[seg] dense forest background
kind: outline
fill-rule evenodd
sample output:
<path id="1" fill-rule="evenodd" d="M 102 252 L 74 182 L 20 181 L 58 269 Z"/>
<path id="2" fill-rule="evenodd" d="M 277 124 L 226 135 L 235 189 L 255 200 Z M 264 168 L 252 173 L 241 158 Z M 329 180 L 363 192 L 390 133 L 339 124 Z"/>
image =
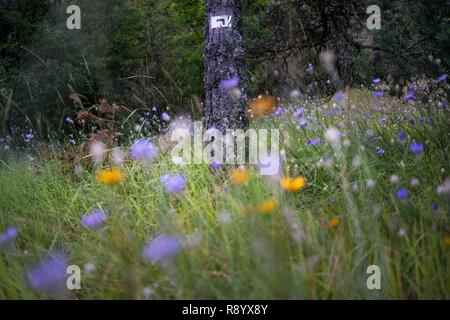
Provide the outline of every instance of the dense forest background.
<path id="1" fill-rule="evenodd" d="M 0 135 L 11 134 L 11 131 L 32 128 L 36 134 L 45 137 L 51 132 L 61 132 L 67 124 L 66 117 L 75 118 L 80 109 L 88 108 L 103 99 L 123 105 L 129 110 L 156 110 L 160 113 L 169 108 L 173 112 L 185 112 L 201 116 L 203 65 L 204 0 L 79 0 L 75 1 L 55 0 L 0 0 Z M 401 0 L 397 1 L 333 0 L 243 0 L 245 16 L 244 22 L 250 97 L 267 91 L 274 95 L 283 95 L 297 89 L 301 95 L 321 94 L 331 95 L 344 84 L 352 86 L 369 85 L 374 77 L 382 77 L 393 94 L 401 94 L 400 86 L 413 79 L 436 76 L 449 69 L 450 53 L 450 27 L 449 2 L 444 0 Z M 329 76 L 320 63 L 320 53 L 324 50 L 334 51 L 341 83 L 337 85 L 328 81 Z M 380 30 L 368 30 L 366 26 L 368 5 L 377 4 L 381 9 L 382 25 Z M 77 4 L 81 9 L 81 30 L 68 30 L 66 26 L 68 4 Z"/>

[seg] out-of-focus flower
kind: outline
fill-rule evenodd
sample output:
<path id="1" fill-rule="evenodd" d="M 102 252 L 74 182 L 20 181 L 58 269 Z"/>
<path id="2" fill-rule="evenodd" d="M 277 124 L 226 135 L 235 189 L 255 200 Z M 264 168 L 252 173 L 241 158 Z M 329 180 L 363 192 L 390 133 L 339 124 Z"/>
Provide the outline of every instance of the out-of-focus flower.
<path id="1" fill-rule="evenodd" d="M 415 96 L 413 92 L 409 92 L 408 94 L 404 96 L 404 99 L 407 100 L 412 100 L 416 97 Z"/>
<path id="2" fill-rule="evenodd" d="M 66 117 L 65 121 L 70 124 L 73 124 L 74 123 L 73 119 L 69 118 L 71 117 Z"/>
<path id="3" fill-rule="evenodd" d="M 222 164 L 221 164 L 217 162 L 214 162 L 210 164 L 210 167 L 215 170 L 219 170 L 217 169 L 221 168 Z"/>
<path id="4" fill-rule="evenodd" d="M 306 182 L 305 178 L 300 176 L 300 177 L 293 178 L 287 177 L 281 178 L 280 183 L 283 189 L 289 192 L 297 192 L 305 188 L 306 186 Z"/>
<path id="5" fill-rule="evenodd" d="M 166 174 L 162 176 L 161 175 L 160 181 L 164 186 L 166 191 L 170 193 L 178 193 L 183 192 L 186 186 L 186 179 L 183 175 L 179 174 Z"/>
<path id="6" fill-rule="evenodd" d="M 410 145 L 410 151 L 415 154 L 419 154 L 423 153 L 424 149 L 424 145 L 420 143 L 414 143 Z"/>
<path id="7" fill-rule="evenodd" d="M 229 79 L 225 79 L 220 81 L 220 88 L 224 90 L 228 90 L 233 89 L 238 87 L 240 81 L 238 77 L 235 76 Z"/>
<path id="8" fill-rule="evenodd" d="M 263 96 L 259 96 L 257 99 L 253 100 L 249 103 L 250 109 L 250 113 L 252 117 L 256 117 L 261 116 L 268 113 L 274 112 L 276 108 L 277 103 L 277 99 L 274 97 L 269 95 L 265 95 Z"/>
<path id="9" fill-rule="evenodd" d="M 385 154 L 385 150 L 383 148 L 379 147 L 376 148 L 376 153 L 381 155 Z"/>
<path id="10" fill-rule="evenodd" d="M 392 175 L 390 178 L 390 182 L 393 184 L 398 184 L 400 180 L 398 176 L 396 175 Z"/>
<path id="11" fill-rule="evenodd" d="M 163 234 L 148 242 L 143 249 L 142 256 L 144 260 L 153 263 L 163 262 L 176 255 L 181 249 L 181 245 L 179 240 L 177 236 L 167 234 Z"/>
<path id="12" fill-rule="evenodd" d="M 396 191 L 396 195 L 398 199 L 404 201 L 408 199 L 408 197 L 409 193 L 407 188 L 403 187 L 401 188 L 400 188 Z"/>
<path id="13" fill-rule="evenodd" d="M 310 63 L 309 63 L 307 68 L 305 70 L 306 73 L 311 74 L 314 72 L 314 68 L 312 64 Z"/>
<path id="14" fill-rule="evenodd" d="M 102 209 L 93 209 L 91 212 L 84 215 L 81 220 L 81 224 L 85 227 L 91 229 L 98 230 L 102 228 L 107 218 L 104 210 Z"/>
<path id="15" fill-rule="evenodd" d="M 439 76 L 438 80 L 441 82 L 442 82 L 446 81 L 447 77 L 447 74 L 441 74 L 443 75 Z"/>
<path id="16" fill-rule="evenodd" d="M 118 148 L 114 148 L 111 152 L 112 159 L 115 164 L 120 166 L 121 164 L 122 166 L 125 155 L 123 151 L 120 147 L 116 147 Z"/>
<path id="17" fill-rule="evenodd" d="M 281 107 L 277 107 L 275 111 L 274 110 L 274 115 L 277 117 L 281 116 L 283 112 L 283 111 Z"/>
<path id="18" fill-rule="evenodd" d="M 445 246 L 450 246 L 450 235 L 446 235 L 445 237 L 444 235 L 444 239 L 443 241 Z"/>
<path id="19" fill-rule="evenodd" d="M 237 185 L 242 185 L 248 182 L 250 178 L 250 171 L 246 168 L 237 168 L 233 170 L 232 170 L 230 174 L 230 178 L 233 183 Z"/>
<path id="20" fill-rule="evenodd" d="M 400 131 L 398 134 L 398 141 L 402 142 L 403 140 L 404 142 L 405 137 L 404 133 Z"/>
<path id="21" fill-rule="evenodd" d="M 80 164 L 76 164 L 74 168 L 74 174 L 78 176 L 81 176 L 83 173 L 84 169 L 82 165 Z"/>
<path id="22" fill-rule="evenodd" d="M 142 293 L 145 299 L 148 300 L 152 299 L 152 298 L 154 294 L 154 289 L 150 287 L 147 287 L 142 289 Z"/>
<path id="23" fill-rule="evenodd" d="M 87 274 L 91 274 L 95 272 L 96 268 L 96 266 L 92 263 L 89 262 L 84 265 L 84 269 Z"/>
<path id="24" fill-rule="evenodd" d="M 111 168 L 107 169 L 104 169 L 97 172 L 97 181 L 103 184 L 110 185 L 112 185 L 120 183 L 123 179 L 123 175 L 122 171 L 118 168 Z"/>
<path id="25" fill-rule="evenodd" d="M 373 91 L 372 94 L 375 98 L 379 98 L 383 97 L 384 93 L 384 91 L 380 90 L 375 90 L 377 91 Z"/>
<path id="26" fill-rule="evenodd" d="M 335 217 L 330 220 L 328 225 L 330 228 L 334 228 L 338 227 L 341 223 L 342 222 L 340 218 L 339 217 Z"/>
<path id="27" fill-rule="evenodd" d="M 91 142 L 89 148 L 89 152 L 95 164 L 100 164 L 104 161 L 106 153 L 106 149 L 104 144 L 100 141 L 95 140 Z"/>
<path id="28" fill-rule="evenodd" d="M 273 212 L 278 208 L 278 204 L 276 200 L 272 199 L 267 199 L 257 205 L 257 207 L 258 211 L 262 214 L 269 214 Z"/>
<path id="29" fill-rule="evenodd" d="M 306 119 L 302 118 L 299 122 L 300 127 L 304 127 L 303 128 L 307 126 L 308 125 L 308 121 Z"/>
<path id="30" fill-rule="evenodd" d="M 367 179 L 366 182 L 367 187 L 370 189 L 372 189 L 375 185 L 375 181 L 371 179 Z"/>
<path id="31" fill-rule="evenodd" d="M 150 162 L 156 157 L 157 153 L 157 149 L 149 139 L 139 139 L 131 146 L 130 151 L 130 155 L 133 160 L 137 160 L 142 162 L 144 163 L 148 163 Z"/>
<path id="32" fill-rule="evenodd" d="M 317 138 L 310 140 L 307 141 L 307 145 L 317 146 L 319 143 L 320 145 L 321 139 L 322 138 L 318 137 Z"/>
<path id="33" fill-rule="evenodd" d="M 338 129 L 334 128 L 329 128 L 325 133 L 325 137 L 331 144 L 336 145 L 339 143 L 341 137 L 341 133 Z"/>
<path id="34" fill-rule="evenodd" d="M 379 78 L 374 78 L 373 81 L 374 84 L 379 84 L 381 81 L 381 79 Z"/>
<path id="35" fill-rule="evenodd" d="M 411 185 L 411 186 L 415 187 L 419 185 L 420 183 L 419 179 L 414 177 L 415 178 L 412 178 L 410 183 Z"/>
<path id="36" fill-rule="evenodd" d="M 305 109 L 304 108 L 300 108 L 296 110 L 293 115 L 295 116 L 293 117 L 299 117 L 303 115 L 305 111 Z"/>
<path id="37" fill-rule="evenodd" d="M 335 96 L 336 100 L 341 101 L 345 98 L 345 95 L 341 92 L 340 91 L 336 93 Z"/>
<path id="38" fill-rule="evenodd" d="M 163 112 L 161 116 L 161 119 L 166 122 L 170 121 L 171 118 L 169 114 L 165 112 Z"/>
<path id="39" fill-rule="evenodd" d="M 223 225 L 227 225 L 231 223 L 232 221 L 232 217 L 230 213 L 228 212 L 222 212 L 218 214 L 217 219 L 219 223 L 219 224 Z"/>
<path id="40" fill-rule="evenodd" d="M 443 184 L 439 185 L 437 189 L 437 194 L 440 195 L 450 195 L 450 178 L 446 178 L 446 179 Z"/>
<path id="41" fill-rule="evenodd" d="M 11 245 L 13 240 L 17 237 L 18 232 L 16 228 L 12 227 L 8 227 L 4 233 L 0 233 L 0 247 L 7 246 Z"/>
<path id="42" fill-rule="evenodd" d="M 59 294 L 64 292 L 66 288 L 66 272 L 68 265 L 68 263 L 65 256 L 59 253 L 51 254 L 39 263 L 30 268 L 27 273 L 27 278 L 28 282 L 32 288 L 40 292 L 51 294 Z"/>

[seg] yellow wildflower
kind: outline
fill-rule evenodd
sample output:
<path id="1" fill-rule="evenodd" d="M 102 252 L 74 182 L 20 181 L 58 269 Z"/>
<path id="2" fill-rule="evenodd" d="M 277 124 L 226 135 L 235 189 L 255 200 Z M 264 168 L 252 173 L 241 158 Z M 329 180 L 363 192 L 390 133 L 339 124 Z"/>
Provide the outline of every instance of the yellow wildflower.
<path id="1" fill-rule="evenodd" d="M 122 171 L 118 168 L 108 168 L 110 169 L 105 169 L 98 172 L 96 177 L 98 182 L 103 183 L 101 184 L 111 185 L 119 183 L 123 180 L 123 175 Z"/>
<path id="2" fill-rule="evenodd" d="M 301 176 L 296 178 L 285 177 L 280 180 L 280 184 L 282 188 L 289 192 L 296 192 L 301 190 L 305 188 L 306 186 L 306 179 Z"/>
<path id="3" fill-rule="evenodd" d="M 341 224 L 341 219 L 338 217 L 334 217 L 334 218 L 330 220 L 329 225 L 330 228 L 335 228 Z"/>
<path id="4" fill-rule="evenodd" d="M 445 246 L 450 246 L 450 235 L 448 235 L 444 237 L 444 242 Z"/>
<path id="5" fill-rule="evenodd" d="M 237 168 L 239 169 L 234 169 L 230 174 L 231 181 L 235 184 L 238 185 L 242 185 L 246 183 L 249 179 L 250 177 L 250 173 L 248 169 L 244 168 Z"/>
<path id="6" fill-rule="evenodd" d="M 269 214 L 276 210 L 278 207 L 278 203 L 273 199 L 269 199 L 267 200 L 266 200 L 257 205 L 257 207 L 258 211 L 262 214 Z"/>

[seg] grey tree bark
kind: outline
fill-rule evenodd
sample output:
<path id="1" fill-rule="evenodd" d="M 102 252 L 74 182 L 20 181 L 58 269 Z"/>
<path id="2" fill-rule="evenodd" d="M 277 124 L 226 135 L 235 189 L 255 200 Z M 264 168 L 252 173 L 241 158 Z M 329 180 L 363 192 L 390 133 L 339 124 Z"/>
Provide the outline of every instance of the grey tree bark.
<path id="1" fill-rule="evenodd" d="M 205 0 L 206 8 L 204 63 L 205 70 L 204 85 L 204 124 L 206 128 L 216 128 L 223 132 L 227 129 L 245 128 L 249 123 L 246 112 L 247 106 L 245 63 L 245 56 L 243 34 L 242 4 L 240 0 Z M 232 92 L 221 85 L 221 81 L 232 79 L 239 79 L 238 92 L 236 87 Z"/>

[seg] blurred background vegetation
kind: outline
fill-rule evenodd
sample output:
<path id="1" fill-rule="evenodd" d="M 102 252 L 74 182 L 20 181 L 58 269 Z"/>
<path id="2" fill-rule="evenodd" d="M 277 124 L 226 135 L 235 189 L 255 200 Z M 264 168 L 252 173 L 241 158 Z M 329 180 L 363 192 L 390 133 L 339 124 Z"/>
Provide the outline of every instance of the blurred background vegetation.
<path id="1" fill-rule="evenodd" d="M 192 113 L 199 117 L 201 113 L 203 70 L 202 52 L 203 46 L 204 0 L 75 0 L 0 0 L 0 137 L 16 130 L 30 128 L 42 138 L 65 129 L 67 117 L 75 118 L 79 109 L 97 104 L 102 98 L 126 106 L 129 111 L 138 109 Z M 327 82 L 328 74 L 320 67 L 319 52 L 330 49 L 336 54 L 339 73 L 344 83 L 351 86 L 368 85 L 374 77 L 382 77 L 390 87 L 392 94 L 401 94 L 400 86 L 415 78 L 434 77 L 448 70 L 450 54 L 450 26 L 449 3 L 445 0 L 401 0 L 395 1 L 331 0 L 242 0 L 245 8 L 245 36 L 250 80 L 250 97 L 268 91 L 275 96 L 297 90 L 303 95 L 314 93 L 333 94 L 337 89 Z M 382 16 L 382 29 L 370 31 L 366 29 L 367 7 L 373 4 L 380 5 Z M 77 4 L 81 9 L 81 30 L 69 31 L 66 26 L 68 4 Z M 312 75 L 304 71 L 310 62 L 316 70 Z"/>

